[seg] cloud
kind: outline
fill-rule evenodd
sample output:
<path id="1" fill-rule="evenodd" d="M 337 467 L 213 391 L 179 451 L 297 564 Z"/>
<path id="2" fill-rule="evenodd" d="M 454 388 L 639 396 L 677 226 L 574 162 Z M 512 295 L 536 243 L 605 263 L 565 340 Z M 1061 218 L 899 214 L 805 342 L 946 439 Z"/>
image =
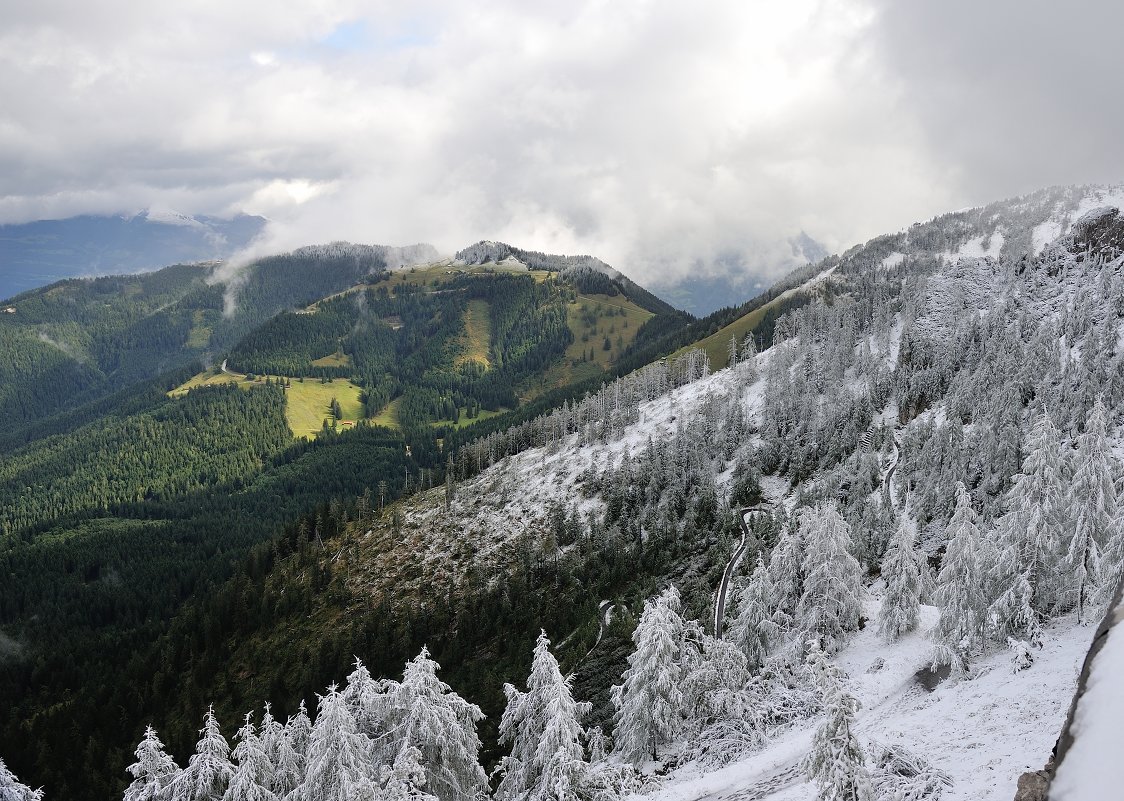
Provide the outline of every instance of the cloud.
<path id="1" fill-rule="evenodd" d="M 700 6 L 657 0 L 573 3 L 331 2 L 313 3 L 189 3 L 172 24 L 160 10 L 123 2 L 90 4 L 39 3 L 14 11 L 0 36 L 0 92 L 8 101 L 0 113 L 0 220 L 131 210 L 154 205 L 201 213 L 260 212 L 274 220 L 260 252 L 337 239 L 392 244 L 429 241 L 446 253 L 484 237 L 535 249 L 596 254 L 641 281 L 737 268 L 768 279 L 792 265 L 789 239 L 803 229 L 834 250 L 946 210 L 1054 183 L 1121 179 L 1113 135 L 1122 112 L 1109 90 L 1123 60 L 1109 37 L 1123 19 L 1109 4 L 1074 3 L 1072 15 L 1041 4 L 897 3 L 880 0 L 770 4 L 720 0 Z"/>

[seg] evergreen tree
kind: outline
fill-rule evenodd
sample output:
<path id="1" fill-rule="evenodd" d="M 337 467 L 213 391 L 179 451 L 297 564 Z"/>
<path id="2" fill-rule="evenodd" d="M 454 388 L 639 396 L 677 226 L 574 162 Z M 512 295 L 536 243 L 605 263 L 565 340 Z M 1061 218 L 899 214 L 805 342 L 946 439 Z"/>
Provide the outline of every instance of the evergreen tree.
<path id="1" fill-rule="evenodd" d="M 502 799 L 544 801 L 572 796 L 587 770 L 581 738 L 583 733 L 580 720 L 591 708 L 589 704 L 574 701 L 569 679 L 562 676 L 558 663 L 549 650 L 550 641 L 543 631 L 536 642 L 527 692 L 521 692 L 510 685 L 503 687 L 509 702 L 500 724 L 500 742 L 511 744 L 512 754 L 502 761 L 499 769 L 503 776 L 496 795 Z"/>
<path id="2" fill-rule="evenodd" d="M 987 612 L 987 600 L 983 586 L 985 571 L 981 559 L 983 545 L 970 495 L 961 481 L 956 484 L 956 507 L 946 531 L 947 542 L 941 566 L 934 600 L 940 611 L 940 617 L 930 636 L 935 641 L 934 664 L 951 664 L 954 676 L 965 676 L 970 658 L 982 648 Z"/>
<path id="3" fill-rule="evenodd" d="M 144 737 L 135 750 L 136 761 L 126 769 L 135 779 L 126 790 L 122 801 L 160 801 L 164 796 L 164 792 L 181 769 L 164 750 L 164 746 L 151 726 L 147 726 Z"/>
<path id="4" fill-rule="evenodd" d="M 44 792 L 40 789 L 34 790 L 18 781 L 17 777 L 8 769 L 1 757 L 0 760 L 0 801 L 42 801 Z"/>
<path id="5" fill-rule="evenodd" d="M 311 738 L 312 724 L 307 712 L 305 701 L 301 699 L 297 713 L 289 718 L 285 726 L 287 738 L 293 750 L 302 760 L 306 758 L 308 746 Z"/>
<path id="6" fill-rule="evenodd" d="M 211 706 L 205 716 L 204 727 L 200 730 L 201 738 L 197 743 L 195 753 L 191 756 L 187 767 L 176 776 L 169 789 L 171 801 L 221 801 L 233 775 L 233 767 L 229 759 L 230 747 L 221 732 Z"/>
<path id="7" fill-rule="evenodd" d="M 775 589 L 777 610 L 791 620 L 795 619 L 796 610 L 804 590 L 803 560 L 805 543 L 802 537 L 803 529 L 799 526 L 793 524 L 786 527 L 770 556 L 769 567 L 769 575 Z"/>
<path id="8" fill-rule="evenodd" d="M 426 775 L 420 761 L 420 752 L 414 746 L 405 746 L 398 754 L 392 766 L 384 767 L 382 771 L 383 787 L 378 797 L 379 801 L 437 801 L 437 797 L 422 790 L 426 783 Z"/>
<path id="9" fill-rule="evenodd" d="M 274 768 L 262 742 L 251 720 L 252 713 L 247 713 L 244 725 L 237 733 L 238 743 L 233 750 L 233 756 L 237 761 L 237 765 L 227 790 L 223 797 L 223 801 L 278 801 L 278 796 L 272 791 Z"/>
<path id="10" fill-rule="evenodd" d="M 1102 588 L 1108 587 L 1108 594 L 1114 591 L 1119 568 L 1118 538 L 1115 522 L 1118 513 L 1112 459 L 1107 440 L 1105 408 L 1099 399 L 1088 415 L 1083 433 L 1077 439 L 1076 466 L 1069 491 L 1068 505 L 1071 516 L 1072 531 L 1063 565 L 1063 571 L 1071 580 L 1070 595 L 1078 613 L 1079 620 L 1084 620 L 1088 604 L 1106 600 Z"/>
<path id="11" fill-rule="evenodd" d="M 902 634 L 917 627 L 921 593 L 927 568 L 923 556 L 915 546 L 915 535 L 907 520 L 903 517 L 883 559 L 881 571 L 886 587 L 879 612 L 878 625 L 879 634 L 886 640 L 892 642 Z"/>
<path id="12" fill-rule="evenodd" d="M 1027 450 L 1021 470 L 1004 499 L 1005 512 L 997 524 L 998 557 L 992 572 L 995 589 L 995 599 L 989 610 L 990 623 L 1000 637 L 1017 634 L 1035 642 L 1040 636 L 1040 622 L 1058 602 L 1061 583 L 1059 566 L 1061 533 L 1064 522 L 1064 467 L 1059 448 L 1059 435 L 1048 415 L 1042 414 L 1038 419 L 1027 442 Z"/>
<path id="13" fill-rule="evenodd" d="M 289 731 L 280 722 L 273 718 L 269 704 L 266 704 L 260 734 L 262 744 L 273 771 L 271 789 L 278 798 L 284 798 L 298 785 L 304 772 L 304 759 L 293 747 Z"/>
<path id="14" fill-rule="evenodd" d="M 475 727 L 484 716 L 479 707 L 464 700 L 436 675 L 440 667 L 431 657 L 424 646 L 419 655 L 407 663 L 401 684 L 387 684 L 386 730 L 395 734 L 385 738 L 394 750 L 393 759 L 397 758 L 403 748 L 412 747 L 417 749 L 426 774 L 426 787 L 442 801 L 463 801 L 473 798 L 487 787 L 487 776 L 479 762 L 480 740 Z"/>
<path id="15" fill-rule="evenodd" d="M 747 659 L 747 669 L 754 673 L 763 666 L 769 651 L 779 635 L 781 627 L 778 623 L 776 589 L 759 553 L 757 563 L 749 583 L 744 587 L 739 595 L 739 611 L 728 632 L 728 639 L 739 648 Z"/>
<path id="16" fill-rule="evenodd" d="M 675 588 L 671 587 L 658 598 L 647 602 L 638 625 L 633 634 L 635 649 L 628 659 L 629 665 L 622 677 L 622 684 L 612 687 L 612 698 L 617 714 L 614 738 L 616 749 L 624 759 L 638 766 L 649 758 L 656 759 L 659 746 L 674 739 L 679 729 L 683 701 L 679 683 L 681 676 L 679 661 L 683 622 L 679 615 L 679 596 Z"/>
<path id="17" fill-rule="evenodd" d="M 346 801 L 374 799 L 378 790 L 374 775 L 373 746 L 369 738 L 358 732 L 356 723 L 334 684 L 319 701 L 317 717 L 309 738 L 305 776 L 290 796 L 293 801 Z"/>
<path id="18" fill-rule="evenodd" d="M 804 575 L 804 590 L 797 608 L 798 623 L 807 638 L 815 638 L 827 652 L 833 652 L 841 648 L 846 633 L 857 629 L 862 610 L 862 574 L 859 564 L 849 551 L 850 533 L 846 522 L 841 516 L 833 503 L 826 503 L 816 508 L 805 511 L 800 520 L 801 539 L 807 544 L 801 570 Z"/>
<path id="19" fill-rule="evenodd" d="M 864 751 L 854 731 L 855 717 L 860 707 L 859 702 L 844 687 L 841 671 L 828 658 L 815 641 L 811 641 L 807 661 L 816 676 L 816 683 L 822 698 L 826 716 L 814 735 L 811 752 L 806 762 L 807 775 L 818 787 L 817 798 L 821 801 L 874 801 Z"/>

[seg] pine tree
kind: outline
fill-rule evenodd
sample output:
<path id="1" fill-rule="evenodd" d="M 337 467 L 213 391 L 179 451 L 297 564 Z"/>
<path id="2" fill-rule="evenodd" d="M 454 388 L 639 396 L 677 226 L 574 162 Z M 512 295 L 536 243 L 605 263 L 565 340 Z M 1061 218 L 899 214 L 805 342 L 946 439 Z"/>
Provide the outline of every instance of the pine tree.
<path id="1" fill-rule="evenodd" d="M 126 769 L 135 779 L 126 790 L 122 801 L 160 801 L 164 796 L 164 792 L 181 769 L 164 750 L 164 746 L 151 726 L 147 726 L 144 737 L 135 750 L 136 761 Z"/>
<path id="2" fill-rule="evenodd" d="M 500 724 L 500 741 L 513 747 L 511 755 L 502 761 L 498 771 L 504 776 L 497 790 L 497 798 L 514 800 L 526 798 L 541 801 L 572 795 L 588 769 L 584 756 L 580 719 L 590 711 L 591 705 L 574 701 L 569 679 L 562 676 L 558 663 L 549 650 L 550 642 L 543 631 L 536 642 L 527 692 L 521 692 L 510 685 L 503 687 L 509 702 Z"/>
<path id="3" fill-rule="evenodd" d="M 317 716 L 309 740 L 305 775 L 290 797 L 294 801 L 352 801 L 356 799 L 374 799 L 378 789 L 372 755 L 373 747 L 371 740 L 357 730 L 356 723 L 336 687 L 332 685 L 325 696 L 320 697 Z"/>
<path id="4" fill-rule="evenodd" d="M 312 730 L 312 724 L 307 712 L 305 701 L 301 699 L 297 713 L 289 718 L 285 727 L 288 740 L 294 752 L 300 756 L 302 760 L 306 758 Z"/>
<path id="5" fill-rule="evenodd" d="M 407 746 L 401 749 L 392 766 L 387 766 L 382 769 L 382 790 L 379 796 L 379 801 L 437 801 L 437 797 L 422 790 L 426 783 L 426 775 L 420 761 L 421 757 L 418 749 L 412 746 Z"/>
<path id="6" fill-rule="evenodd" d="M 802 537 L 802 530 L 800 526 L 789 525 L 785 529 L 771 554 L 768 568 L 771 581 L 775 589 L 777 610 L 791 620 L 795 618 L 796 610 L 804 590 L 803 564 L 805 543 Z M 803 514 L 812 513 L 808 511 Z"/>
<path id="7" fill-rule="evenodd" d="M 1112 459 L 1107 442 L 1106 417 L 1103 404 L 1099 399 L 1089 413 L 1083 432 L 1077 440 L 1076 467 L 1069 491 L 1068 504 L 1072 517 L 1072 531 L 1063 565 L 1063 572 L 1072 579 L 1070 592 L 1080 620 L 1084 621 L 1088 605 L 1106 600 L 1102 588 L 1107 586 L 1109 595 L 1114 590 L 1119 567 L 1119 557 L 1114 539 L 1117 508 Z"/>
<path id="8" fill-rule="evenodd" d="M 757 563 L 751 578 L 739 595 L 739 611 L 728 632 L 728 639 L 737 646 L 747 658 L 747 670 L 754 673 L 763 666 L 769 651 L 778 638 L 781 628 L 778 622 L 776 589 L 759 553 Z"/>
<path id="9" fill-rule="evenodd" d="M 811 751 L 805 765 L 809 778 L 817 784 L 819 801 L 874 801 L 864 751 L 853 730 L 856 715 L 860 707 L 859 702 L 844 687 L 841 672 L 813 640 L 806 660 L 816 676 L 816 683 L 822 697 L 826 717 L 815 733 Z"/>
<path id="10" fill-rule="evenodd" d="M 617 711 L 617 720 L 614 735 L 616 749 L 624 759 L 638 766 L 649 758 L 656 759 L 659 746 L 674 739 L 679 730 L 683 698 L 680 689 L 679 648 L 683 623 L 679 615 L 679 595 L 673 586 L 662 595 L 647 602 L 633 637 L 636 648 L 628 658 L 629 666 L 623 675 L 623 683 L 612 688 L 612 699 Z"/>
<path id="11" fill-rule="evenodd" d="M 237 734 L 238 743 L 233 750 L 233 755 L 238 763 L 226 792 L 223 797 L 223 801 L 278 801 L 278 796 L 272 791 L 274 767 L 252 722 L 252 713 L 246 713 L 244 725 Z"/>
<path id="12" fill-rule="evenodd" d="M 962 482 L 956 482 L 956 507 L 946 531 L 947 542 L 935 594 L 935 602 L 940 611 L 940 617 L 930 636 L 935 641 L 934 664 L 950 664 L 954 675 L 960 677 L 965 676 L 970 658 L 982 648 L 987 612 L 987 600 L 983 586 L 985 571 L 981 561 L 983 546 L 970 495 Z"/>
<path id="13" fill-rule="evenodd" d="M 426 788 L 443 801 L 462 801 L 473 798 L 487 787 L 487 776 L 479 762 L 480 740 L 475 726 L 485 717 L 479 707 L 464 700 L 436 675 L 440 668 L 424 647 L 418 656 L 407 663 L 401 683 L 387 683 L 385 727 L 393 736 L 385 738 L 397 757 L 403 748 L 412 747 L 417 749 L 426 774 Z"/>
<path id="14" fill-rule="evenodd" d="M 0 760 L 0 801 L 42 801 L 44 792 L 40 789 L 34 790 L 18 781 L 17 777 L 8 769 L 1 757 Z"/>
<path id="15" fill-rule="evenodd" d="M 804 590 L 797 608 L 797 620 L 807 638 L 815 638 L 827 652 L 832 652 L 841 648 L 846 633 L 857 629 L 862 609 L 862 573 L 858 562 L 849 552 L 850 533 L 846 521 L 841 517 L 833 503 L 826 503 L 813 510 L 806 510 L 800 521 L 801 536 L 806 545 L 802 568 L 804 576 Z"/>
<path id="16" fill-rule="evenodd" d="M 191 756 L 187 767 L 176 776 L 169 789 L 171 801 L 221 801 L 233 775 L 233 767 L 229 759 L 229 745 L 221 733 L 218 722 L 213 713 L 213 707 L 209 707 L 204 719 L 204 727 L 200 730 L 201 738 L 197 743 L 195 753 Z"/>
<path id="17" fill-rule="evenodd" d="M 879 634 L 886 640 L 892 642 L 905 632 L 912 631 L 917 626 L 923 581 L 927 567 L 922 554 L 916 549 L 914 532 L 904 516 L 882 561 L 881 573 L 886 587 L 879 612 L 878 625 Z"/>
<path id="18" fill-rule="evenodd" d="M 360 659 L 356 656 L 354 669 L 347 679 L 346 686 L 341 695 L 350 712 L 356 720 L 359 731 L 374 739 L 380 734 L 385 713 L 386 696 L 384 691 L 385 687 L 375 680 Z"/>

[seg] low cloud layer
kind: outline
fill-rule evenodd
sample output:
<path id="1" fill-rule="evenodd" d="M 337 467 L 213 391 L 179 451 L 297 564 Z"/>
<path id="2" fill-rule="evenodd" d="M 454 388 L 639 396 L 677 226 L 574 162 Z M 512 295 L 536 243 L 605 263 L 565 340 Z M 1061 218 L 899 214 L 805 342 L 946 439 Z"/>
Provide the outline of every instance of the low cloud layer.
<path id="1" fill-rule="evenodd" d="M 1112 3 L 902 3 L 875 1 L 687 4 L 656 0 L 567 3 L 189 3 L 173 16 L 121 0 L 91 4 L 45 2 L 8 12 L 0 39 L 0 222 L 157 206 L 192 213 L 260 212 L 274 221 L 263 252 L 336 239 L 394 244 L 428 241 L 447 253 L 478 239 L 503 239 L 531 249 L 595 254 L 642 281 L 711 272 L 733 265 L 767 279 L 791 265 L 790 238 L 803 230 L 833 250 L 938 213 L 1054 183 L 1124 180 L 1115 134 L 1123 114 L 1115 88 L 1124 60 L 1111 38 L 1124 16 Z"/>

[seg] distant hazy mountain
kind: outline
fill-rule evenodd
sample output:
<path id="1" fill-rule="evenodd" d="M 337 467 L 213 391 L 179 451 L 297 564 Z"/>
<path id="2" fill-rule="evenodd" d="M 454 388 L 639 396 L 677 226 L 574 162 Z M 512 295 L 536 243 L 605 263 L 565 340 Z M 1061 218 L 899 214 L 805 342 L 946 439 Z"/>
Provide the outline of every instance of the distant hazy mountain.
<path id="1" fill-rule="evenodd" d="M 137 272 L 177 263 L 224 258 L 248 244 L 264 227 L 266 220 L 258 216 L 241 215 L 228 219 L 201 216 L 191 217 L 172 212 L 143 212 L 132 217 L 87 215 L 58 220 L 46 220 L 22 224 L 0 225 L 0 300 L 64 278 Z"/>
<path id="2" fill-rule="evenodd" d="M 734 259 L 721 265 L 724 269 L 715 275 L 686 277 L 674 282 L 652 282 L 652 290 L 673 305 L 700 317 L 705 316 L 719 309 L 738 305 L 762 292 L 772 283 L 771 279 L 754 275 L 745 271 L 745 267 Z M 816 263 L 829 255 L 828 251 L 802 230 L 799 235 L 788 240 L 792 250 L 792 259 L 783 264 L 776 265 L 778 274 L 811 263 Z"/>

